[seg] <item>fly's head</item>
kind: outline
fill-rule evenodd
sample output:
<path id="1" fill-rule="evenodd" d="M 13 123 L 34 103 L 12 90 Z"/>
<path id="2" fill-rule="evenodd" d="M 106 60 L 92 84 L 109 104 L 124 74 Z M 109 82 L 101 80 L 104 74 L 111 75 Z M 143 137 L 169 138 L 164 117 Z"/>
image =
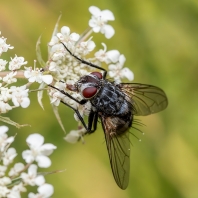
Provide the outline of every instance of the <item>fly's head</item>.
<path id="1" fill-rule="evenodd" d="M 82 96 L 84 98 L 89 100 L 90 99 L 94 97 L 98 92 L 101 87 L 103 77 L 101 73 L 99 72 L 93 72 L 87 75 L 82 76 L 75 84 L 76 85 L 67 85 L 67 87 L 69 90 L 79 92 Z"/>

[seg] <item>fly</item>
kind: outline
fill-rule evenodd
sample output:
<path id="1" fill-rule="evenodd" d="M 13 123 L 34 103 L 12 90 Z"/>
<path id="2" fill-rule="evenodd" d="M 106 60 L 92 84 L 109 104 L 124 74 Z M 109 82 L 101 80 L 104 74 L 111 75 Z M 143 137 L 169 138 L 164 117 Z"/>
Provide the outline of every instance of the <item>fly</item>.
<path id="1" fill-rule="evenodd" d="M 101 121 L 105 136 L 106 144 L 112 171 L 115 180 L 118 186 L 122 189 L 126 189 L 129 183 L 130 163 L 130 149 L 129 130 L 132 126 L 134 122 L 134 116 L 146 116 L 164 110 L 168 104 L 168 100 L 163 90 L 155 86 L 137 83 L 123 83 L 117 84 L 106 79 L 107 71 L 101 67 L 81 59 L 73 54 L 66 46 L 66 45 L 62 43 L 65 48 L 69 53 L 72 56 L 82 63 L 103 71 L 103 73 L 95 71 L 87 75 L 82 76 L 74 85 L 67 85 L 67 89 L 80 93 L 82 95 L 83 99 L 79 101 L 66 92 L 51 85 L 49 86 L 59 91 L 71 99 L 82 105 L 89 101 L 91 104 L 91 109 L 88 118 L 88 124 L 85 123 L 78 110 L 63 101 L 61 102 L 73 109 L 88 133 L 93 133 L 97 128 L 98 117 Z"/>

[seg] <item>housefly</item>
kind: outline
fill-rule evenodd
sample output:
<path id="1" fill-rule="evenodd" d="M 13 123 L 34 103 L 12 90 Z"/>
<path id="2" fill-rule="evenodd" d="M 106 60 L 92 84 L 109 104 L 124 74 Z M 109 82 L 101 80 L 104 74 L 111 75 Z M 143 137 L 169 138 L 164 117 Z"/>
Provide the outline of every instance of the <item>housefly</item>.
<path id="1" fill-rule="evenodd" d="M 97 128 L 98 117 L 101 121 L 105 136 L 106 144 L 112 171 L 115 180 L 118 186 L 122 189 L 126 189 L 129 183 L 130 161 L 130 150 L 129 129 L 133 126 L 134 120 L 134 116 L 146 116 L 163 110 L 167 107 L 168 103 L 167 97 L 163 90 L 155 86 L 137 83 L 123 83 L 117 84 L 106 79 L 107 71 L 101 67 L 81 59 L 75 55 L 62 43 L 65 48 L 69 53 L 72 56 L 82 63 L 103 71 L 102 73 L 97 71 L 91 73 L 83 76 L 73 85 L 67 85 L 67 89 L 80 93 L 84 99 L 80 101 L 70 95 L 70 94 L 51 85 L 49 86 L 59 91 L 71 99 L 82 105 L 89 101 L 91 104 L 91 109 L 88 118 L 88 124 L 85 123 L 78 110 L 72 107 L 68 104 L 62 101 L 66 105 L 74 110 L 88 133 L 93 133 Z"/>

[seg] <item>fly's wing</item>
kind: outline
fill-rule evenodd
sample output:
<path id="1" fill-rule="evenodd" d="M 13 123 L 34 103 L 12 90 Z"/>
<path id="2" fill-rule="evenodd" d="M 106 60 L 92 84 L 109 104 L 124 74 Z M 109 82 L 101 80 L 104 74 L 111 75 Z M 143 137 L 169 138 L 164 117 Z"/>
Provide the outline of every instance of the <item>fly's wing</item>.
<path id="1" fill-rule="evenodd" d="M 116 134 L 114 129 L 116 123 L 119 123 L 119 118 L 117 117 L 106 117 L 100 116 L 102 122 L 102 126 L 105 134 L 105 138 L 108 152 L 110 162 L 113 175 L 116 182 L 119 187 L 123 190 L 127 188 L 129 182 L 130 164 L 130 145 L 129 134 L 127 131 L 121 134 Z"/>
<path id="2" fill-rule="evenodd" d="M 163 90 L 155 86 L 142 84 L 134 83 L 122 83 L 117 85 L 125 94 L 130 102 L 131 102 L 134 108 L 134 110 L 133 114 L 139 116 L 145 116 L 151 114 L 156 113 L 163 110 L 167 107 L 168 103 L 168 99 L 167 99 L 166 95 Z"/>

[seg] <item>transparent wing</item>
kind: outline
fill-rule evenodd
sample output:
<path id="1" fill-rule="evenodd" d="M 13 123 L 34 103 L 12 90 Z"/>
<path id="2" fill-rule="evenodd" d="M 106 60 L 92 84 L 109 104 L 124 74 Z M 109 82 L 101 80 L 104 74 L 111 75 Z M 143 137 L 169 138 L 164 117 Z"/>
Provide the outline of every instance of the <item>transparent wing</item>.
<path id="1" fill-rule="evenodd" d="M 115 133 L 114 128 L 115 124 L 119 122 L 119 118 L 117 117 L 100 117 L 102 122 L 103 129 L 105 134 L 105 138 L 108 152 L 110 162 L 113 175 L 116 182 L 118 186 L 122 189 L 126 189 L 128 185 L 129 181 L 130 165 L 130 145 L 129 134 L 127 131 L 121 134 L 120 135 Z"/>
<path id="2" fill-rule="evenodd" d="M 163 90 L 157 87 L 150 85 L 141 84 L 135 83 L 122 83 L 117 85 L 125 94 L 128 98 L 128 99 L 132 104 L 134 108 L 134 115 L 139 115 L 143 116 L 151 114 L 156 113 L 163 110 L 167 107 L 168 103 L 168 100 L 166 95 Z"/>

